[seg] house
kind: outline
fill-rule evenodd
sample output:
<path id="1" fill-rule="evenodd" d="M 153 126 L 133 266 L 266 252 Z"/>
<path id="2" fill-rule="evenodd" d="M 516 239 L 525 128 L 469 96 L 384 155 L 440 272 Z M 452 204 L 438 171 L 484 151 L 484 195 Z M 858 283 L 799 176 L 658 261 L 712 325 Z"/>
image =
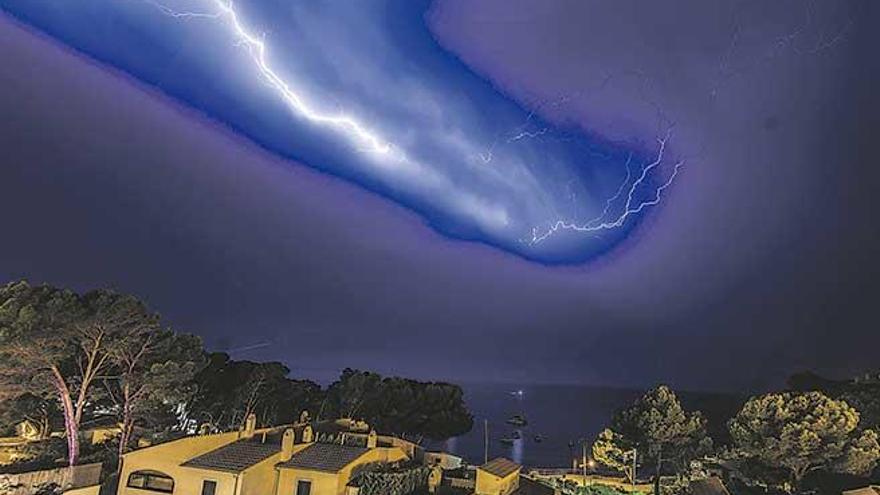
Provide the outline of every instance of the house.
<path id="1" fill-rule="evenodd" d="M 506 458 L 499 457 L 488 462 L 477 468 L 476 472 L 475 495 L 508 495 L 516 491 L 519 487 L 521 466 Z"/>
<path id="2" fill-rule="evenodd" d="M 17 437 L 29 441 L 35 441 L 40 439 L 43 433 L 40 425 L 33 421 L 29 420 L 24 420 L 17 423 L 15 429 Z"/>
<path id="3" fill-rule="evenodd" d="M 435 491 L 436 495 L 554 495 L 560 492 L 539 481 L 529 478 L 521 473 L 522 467 L 507 458 L 496 458 L 476 468 L 461 468 L 445 472 L 443 480 L 438 490 Z"/>
<path id="4" fill-rule="evenodd" d="M 255 416 L 250 415 L 241 431 L 191 436 L 139 449 L 123 455 L 117 495 L 363 495 L 376 493 L 378 479 L 380 491 L 386 478 L 390 484 L 413 475 L 424 476 L 424 485 L 415 493 L 441 495 L 552 495 L 555 491 L 540 483 L 521 476 L 521 466 L 505 458 L 498 458 L 476 468 L 460 466 L 461 459 L 444 453 L 427 454 L 416 444 L 394 437 L 379 435 L 363 423 L 344 420 L 329 422 L 309 422 L 307 418 L 293 425 L 257 429 Z M 465 478 L 457 479 L 452 471 L 444 472 L 444 464 L 454 465 Z"/>
<path id="5" fill-rule="evenodd" d="M 451 470 L 460 468 L 465 465 L 463 458 L 446 452 L 425 452 L 424 457 L 424 464 L 430 466 L 438 466 L 445 470 Z"/>
<path id="6" fill-rule="evenodd" d="M 703 479 L 692 481 L 688 487 L 688 493 L 691 495 L 730 495 L 730 493 L 724 485 L 720 478 L 712 476 L 705 479 Z"/>
<path id="7" fill-rule="evenodd" d="M 308 423 L 273 428 L 255 429 L 256 418 L 250 415 L 243 431 L 187 437 L 133 451 L 124 455 L 117 495 L 181 494 L 200 495 L 344 495 L 353 474 L 362 466 L 411 460 L 418 447 L 398 439 L 380 436 L 373 432 L 362 434 L 363 425 L 357 424 L 354 432 L 339 423 Z"/>
<path id="8" fill-rule="evenodd" d="M 844 491 L 843 490 L 842 495 L 880 495 L 880 486 L 876 485 L 870 485 L 865 487 Z"/>
<path id="9" fill-rule="evenodd" d="M 292 455 L 290 459 L 279 464 L 279 473 L 278 494 L 311 495 L 340 495 L 348 492 L 347 488 L 355 469 L 377 463 L 393 463 L 409 459 L 400 448 L 394 447 L 361 447 L 322 443 L 314 443 Z"/>

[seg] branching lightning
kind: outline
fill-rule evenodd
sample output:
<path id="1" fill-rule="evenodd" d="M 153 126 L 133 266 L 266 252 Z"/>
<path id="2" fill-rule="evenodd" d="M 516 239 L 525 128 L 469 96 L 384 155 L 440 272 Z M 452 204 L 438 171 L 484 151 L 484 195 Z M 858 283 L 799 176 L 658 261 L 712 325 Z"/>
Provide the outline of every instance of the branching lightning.
<path id="1" fill-rule="evenodd" d="M 390 142 L 351 116 L 343 114 L 326 114 L 318 110 L 298 93 L 272 68 L 267 57 L 268 49 L 264 40 L 250 32 L 239 18 L 232 1 L 212 0 L 219 12 L 211 13 L 178 11 L 152 0 L 145 0 L 164 14 L 176 18 L 199 18 L 218 19 L 225 18 L 235 35 L 237 44 L 247 50 L 260 76 L 275 89 L 286 105 L 297 115 L 317 124 L 328 126 L 340 132 L 357 145 L 360 150 L 385 155 L 391 154 L 394 149 Z M 400 159 L 405 160 L 404 155 L 397 155 Z"/>
<path id="2" fill-rule="evenodd" d="M 799 55 L 815 55 L 832 48 L 843 41 L 853 26 L 853 20 L 850 16 L 841 25 L 834 28 L 830 34 L 814 25 L 817 16 L 815 12 L 815 2 L 809 1 L 804 3 L 805 8 L 803 21 L 787 32 L 778 35 L 768 44 L 763 46 L 759 55 L 748 56 L 744 53 L 740 58 L 744 59 L 738 64 L 734 63 L 735 53 L 740 50 L 741 39 L 745 37 L 747 27 L 739 21 L 734 25 L 729 43 L 719 62 L 714 81 L 710 90 L 710 97 L 715 98 L 724 85 L 734 78 L 756 69 L 790 52 Z M 812 34 L 816 40 L 809 40 Z"/>
<path id="3" fill-rule="evenodd" d="M 208 0 L 217 10 L 213 12 L 178 11 L 154 0 L 142 0 L 167 16 L 177 19 L 197 18 L 220 20 L 230 27 L 237 46 L 242 47 L 247 51 L 257 75 L 279 95 L 286 106 L 295 115 L 317 125 L 328 127 L 348 140 L 359 150 L 379 155 L 382 160 L 394 160 L 398 163 L 412 165 L 424 170 L 422 165 L 409 159 L 404 151 L 371 127 L 350 115 L 342 113 L 326 113 L 310 102 L 273 68 L 268 57 L 268 48 L 263 36 L 258 36 L 248 29 L 230 0 Z M 634 181 L 630 165 L 632 154 L 626 162 L 626 177 L 613 195 L 607 199 L 600 215 L 586 222 L 579 222 L 575 220 L 551 220 L 549 227 L 542 230 L 537 227 L 531 228 L 530 237 L 522 241 L 529 245 L 537 245 L 559 231 L 569 231 L 593 234 L 621 227 L 631 217 L 660 202 L 661 195 L 674 181 L 683 162 L 676 163 L 669 177 L 652 191 L 648 198 L 636 200 L 637 193 L 648 184 L 648 179 L 662 163 L 670 133 L 658 140 L 659 148 L 656 158 L 653 162 L 643 166 Z M 527 130 L 529 122 L 533 116 L 533 111 L 519 130 L 505 138 L 503 144 L 511 144 L 524 139 L 535 139 L 547 134 L 551 129 Z M 493 162 L 495 147 L 499 144 L 497 139 L 487 151 L 477 154 L 484 164 Z M 612 218 L 608 218 L 614 207 L 625 195 L 626 199 L 621 212 Z M 561 104 L 566 98 L 554 104 Z"/>
<path id="4" fill-rule="evenodd" d="M 619 215 L 610 220 L 605 220 L 612 206 L 621 196 L 624 189 L 630 178 L 630 169 L 629 165 L 631 158 L 627 160 L 627 176 L 615 194 L 607 200 L 603 211 L 600 215 L 585 223 L 580 224 L 563 220 L 559 220 L 554 223 L 541 234 L 537 228 L 533 229 L 531 238 L 527 242 L 533 245 L 541 242 L 560 230 L 566 230 L 589 233 L 594 233 L 622 226 L 630 216 L 640 213 L 644 208 L 653 206 L 659 203 L 663 191 L 671 186 L 684 162 L 680 161 L 675 164 L 671 173 L 667 179 L 653 191 L 654 195 L 650 199 L 634 202 L 635 194 L 648 177 L 650 172 L 663 162 L 666 146 L 671 134 L 671 129 L 664 137 L 658 139 L 658 151 L 656 159 L 648 165 L 643 167 L 637 179 L 633 181 L 628 189 L 626 201 Z"/>

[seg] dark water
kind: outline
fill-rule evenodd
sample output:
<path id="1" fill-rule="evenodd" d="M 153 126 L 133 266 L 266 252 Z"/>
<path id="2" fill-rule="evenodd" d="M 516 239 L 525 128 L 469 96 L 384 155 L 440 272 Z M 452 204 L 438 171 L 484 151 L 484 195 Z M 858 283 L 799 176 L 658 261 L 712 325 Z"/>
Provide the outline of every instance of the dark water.
<path id="1" fill-rule="evenodd" d="M 468 461 L 475 464 L 482 463 L 484 454 L 484 420 L 488 420 L 489 442 L 489 458 L 504 456 L 526 466 L 551 467 L 570 467 L 574 456 L 580 456 L 583 442 L 587 441 L 587 451 L 598 433 L 607 426 L 615 411 L 634 402 L 645 391 L 635 390 L 566 385 L 537 385 L 523 386 L 491 384 L 463 384 L 468 406 L 474 416 L 474 429 L 467 434 L 433 446 L 464 457 Z M 739 397 L 726 395 L 682 392 L 677 394 L 687 410 L 700 409 L 709 420 L 710 433 L 723 442 L 723 426 L 728 418 L 737 411 L 742 401 Z M 520 428 L 507 424 L 506 420 L 516 414 L 523 414 L 529 425 Z M 520 430 L 521 439 L 514 440 L 513 445 L 506 445 L 500 442 L 500 438 L 510 438 L 515 430 Z M 541 435 L 542 441 L 535 441 L 535 435 Z"/>

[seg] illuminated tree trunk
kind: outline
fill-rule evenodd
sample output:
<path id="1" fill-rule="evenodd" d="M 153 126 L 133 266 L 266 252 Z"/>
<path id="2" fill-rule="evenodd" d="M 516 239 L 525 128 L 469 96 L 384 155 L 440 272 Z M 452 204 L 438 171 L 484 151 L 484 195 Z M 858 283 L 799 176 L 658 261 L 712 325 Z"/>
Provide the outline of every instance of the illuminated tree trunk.
<path id="1" fill-rule="evenodd" d="M 69 466 L 74 466 L 78 462 L 79 452 L 79 426 L 78 415 L 74 406 L 69 389 L 60 372 L 57 368 L 53 367 L 54 384 L 62 404 L 68 453 L 68 462 Z"/>
<path id="2" fill-rule="evenodd" d="M 118 452 L 117 475 L 121 474 L 122 468 L 123 456 L 127 451 L 128 444 L 130 441 L 134 423 L 132 415 L 130 401 L 126 400 L 123 407 L 123 415 L 118 448 Z"/>

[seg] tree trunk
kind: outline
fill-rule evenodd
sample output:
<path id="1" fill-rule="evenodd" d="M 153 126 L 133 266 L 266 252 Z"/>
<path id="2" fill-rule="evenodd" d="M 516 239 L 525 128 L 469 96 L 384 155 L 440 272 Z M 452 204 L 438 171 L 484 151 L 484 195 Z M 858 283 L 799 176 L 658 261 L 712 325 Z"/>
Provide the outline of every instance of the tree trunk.
<path id="1" fill-rule="evenodd" d="M 791 488 L 788 492 L 794 492 L 799 490 L 804 477 L 810 470 L 810 466 L 803 466 L 805 467 L 792 469 L 792 473 Z"/>
<path id="2" fill-rule="evenodd" d="M 75 466 L 78 461 L 79 453 L 79 423 L 69 390 L 60 373 L 57 369 L 53 368 L 55 386 L 62 404 L 65 427 L 65 431 L 68 450 L 68 462 L 69 466 Z"/>
<path id="3" fill-rule="evenodd" d="M 654 495 L 660 495 L 660 482 L 662 467 L 662 445 L 658 451 L 656 471 L 655 475 L 654 484 Z"/>
<path id="4" fill-rule="evenodd" d="M 133 427 L 133 421 L 129 408 L 125 406 L 124 411 L 119 440 L 118 451 L 117 476 L 121 475 L 123 455 L 127 452 L 127 447 L 130 440 Z"/>

